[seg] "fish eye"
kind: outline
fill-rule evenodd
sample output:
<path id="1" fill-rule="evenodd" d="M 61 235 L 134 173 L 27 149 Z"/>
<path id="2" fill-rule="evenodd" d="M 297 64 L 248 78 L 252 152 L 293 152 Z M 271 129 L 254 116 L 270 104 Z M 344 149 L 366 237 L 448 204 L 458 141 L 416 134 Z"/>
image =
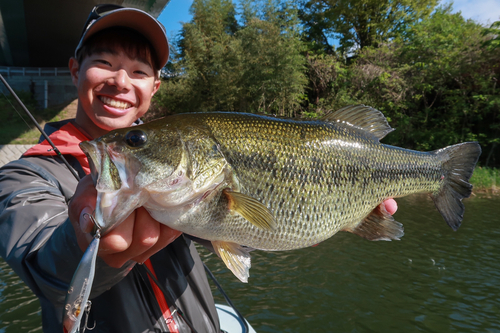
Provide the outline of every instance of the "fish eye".
<path id="1" fill-rule="evenodd" d="M 125 141 L 128 146 L 133 147 L 140 147 L 144 145 L 147 141 L 147 138 L 146 133 L 142 132 L 144 131 L 134 129 L 134 130 L 129 131 L 125 136 Z"/>

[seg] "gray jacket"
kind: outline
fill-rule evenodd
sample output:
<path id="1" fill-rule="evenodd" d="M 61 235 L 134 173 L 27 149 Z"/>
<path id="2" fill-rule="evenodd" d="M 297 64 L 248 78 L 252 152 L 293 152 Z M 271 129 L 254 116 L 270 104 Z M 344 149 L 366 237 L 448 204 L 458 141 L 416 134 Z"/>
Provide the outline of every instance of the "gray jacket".
<path id="1" fill-rule="evenodd" d="M 73 228 L 68 219 L 68 203 L 75 191 L 77 182 L 66 166 L 57 158 L 45 156 L 34 156 L 19 159 L 0 168 L 0 254 L 39 298 L 42 309 L 43 332 L 61 332 L 64 301 L 73 274 L 83 254 L 77 243 Z M 143 266 L 130 263 L 119 269 L 111 268 L 98 258 L 96 273 L 91 295 L 92 306 L 88 322 L 90 327 L 96 324 L 94 332 L 169 332 L 153 293 L 151 284 Z M 150 258 L 158 280 L 170 292 L 166 299 L 171 311 L 178 307 L 198 332 L 220 332 L 219 324 L 214 303 L 202 263 L 193 243 L 186 237 L 182 236 Z M 183 319 L 174 314 L 174 319 L 180 332 L 192 332 Z M 66 156 L 73 168 L 83 177 L 84 173 L 76 159 Z"/>

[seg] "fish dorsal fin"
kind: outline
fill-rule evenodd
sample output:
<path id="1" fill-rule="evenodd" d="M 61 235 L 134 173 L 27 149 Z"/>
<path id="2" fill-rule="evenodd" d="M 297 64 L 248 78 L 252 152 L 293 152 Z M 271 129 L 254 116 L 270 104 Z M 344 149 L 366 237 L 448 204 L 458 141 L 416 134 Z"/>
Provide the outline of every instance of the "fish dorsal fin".
<path id="1" fill-rule="evenodd" d="M 371 107 L 363 105 L 350 105 L 352 106 L 347 106 L 338 110 L 327 114 L 321 120 L 334 123 L 345 123 L 357 127 L 370 133 L 379 139 L 381 139 L 394 130 L 388 123 L 386 118 L 381 111 Z"/>
<path id="2" fill-rule="evenodd" d="M 275 228 L 275 220 L 273 215 L 267 207 L 259 201 L 249 196 L 239 192 L 235 192 L 227 188 L 223 190 L 223 194 L 228 198 L 228 209 L 232 212 L 238 213 L 240 215 L 255 226 L 264 230 L 271 230 Z"/>
<path id="3" fill-rule="evenodd" d="M 235 243 L 220 241 L 212 241 L 212 244 L 217 255 L 222 259 L 225 264 L 241 282 L 247 283 L 249 275 L 249 270 L 251 266 L 251 258 L 249 253 L 251 249 L 247 249 Z"/>
<path id="4" fill-rule="evenodd" d="M 350 232 L 366 239 L 374 241 L 383 240 L 389 241 L 392 240 L 399 240 L 404 234 L 403 225 L 395 220 L 387 211 L 384 205 L 378 205 L 363 221 L 353 228 L 344 228 L 342 231 Z"/>

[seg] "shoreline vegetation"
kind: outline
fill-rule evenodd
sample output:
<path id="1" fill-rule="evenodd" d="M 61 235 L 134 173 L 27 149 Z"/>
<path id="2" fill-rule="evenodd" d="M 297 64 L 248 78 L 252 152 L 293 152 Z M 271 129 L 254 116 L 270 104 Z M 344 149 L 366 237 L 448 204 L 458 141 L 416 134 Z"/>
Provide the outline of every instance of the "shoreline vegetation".
<path id="1" fill-rule="evenodd" d="M 23 118 L 9 105 L 5 105 L 2 101 L 5 101 L 5 97 L 0 98 L 0 117 L 5 120 L 0 124 L 0 145 L 11 144 L 37 144 L 40 134 L 34 126 L 30 124 L 28 130 L 28 125 L 22 119 L 29 123 L 28 117 L 22 114 Z M 470 181 L 473 185 L 473 195 L 476 193 L 486 193 L 496 195 L 500 195 L 500 168 L 493 168 L 477 166 Z M 37 109 L 33 114 L 42 127 L 47 122 L 53 122 L 75 117 L 77 100 L 75 100 L 66 104 L 55 107 L 42 110 Z M 29 110 L 35 110 L 36 104 L 27 106 Z M 18 108 L 16 107 L 17 112 L 24 112 Z"/>
<path id="2" fill-rule="evenodd" d="M 476 192 L 485 192 L 490 193 L 496 195 L 500 195 L 500 169 L 496 168 L 492 168 L 477 166 L 469 182 L 473 185 L 473 194 Z"/>

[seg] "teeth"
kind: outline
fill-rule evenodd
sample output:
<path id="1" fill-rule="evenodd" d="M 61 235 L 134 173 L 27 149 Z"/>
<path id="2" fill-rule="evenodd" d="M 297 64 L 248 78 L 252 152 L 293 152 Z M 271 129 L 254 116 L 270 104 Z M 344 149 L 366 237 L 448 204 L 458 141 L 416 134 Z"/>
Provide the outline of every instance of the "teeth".
<path id="1" fill-rule="evenodd" d="M 125 102 L 116 100 L 108 97 L 102 96 L 100 96 L 99 99 L 104 103 L 107 105 L 117 108 L 124 109 L 128 108 L 132 106 L 130 103 Z"/>

